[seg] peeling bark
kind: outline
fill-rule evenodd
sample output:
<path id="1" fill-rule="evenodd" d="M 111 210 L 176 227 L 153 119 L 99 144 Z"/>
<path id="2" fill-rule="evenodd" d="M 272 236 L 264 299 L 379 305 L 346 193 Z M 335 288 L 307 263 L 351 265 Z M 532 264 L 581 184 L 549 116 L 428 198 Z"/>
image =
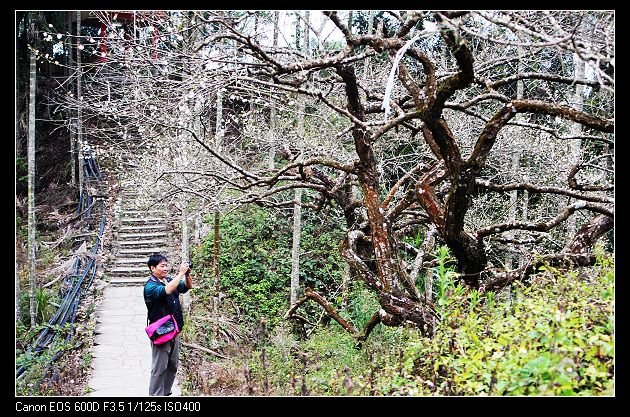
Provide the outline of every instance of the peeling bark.
<path id="1" fill-rule="evenodd" d="M 584 254 L 589 252 L 597 241 L 606 233 L 614 228 L 614 218 L 606 215 L 600 215 L 591 220 L 590 222 L 579 229 L 572 241 L 568 245 L 564 251 L 571 254 Z"/>

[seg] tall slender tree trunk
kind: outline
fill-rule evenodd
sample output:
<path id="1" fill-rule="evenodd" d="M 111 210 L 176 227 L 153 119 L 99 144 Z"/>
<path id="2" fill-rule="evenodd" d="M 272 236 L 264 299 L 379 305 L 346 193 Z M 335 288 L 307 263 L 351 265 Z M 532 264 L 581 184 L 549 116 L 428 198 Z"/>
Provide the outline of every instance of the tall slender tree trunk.
<path id="1" fill-rule="evenodd" d="M 203 211 L 199 211 L 195 214 L 194 219 L 194 232 L 192 240 L 193 241 L 193 245 L 198 245 L 201 241 L 202 235 L 203 215 Z"/>
<path id="2" fill-rule="evenodd" d="M 189 214 L 187 196 L 182 195 L 180 199 L 181 217 L 180 221 L 181 225 L 181 235 L 180 258 L 182 262 L 190 261 L 190 228 L 188 218 Z M 190 293 L 185 293 L 182 297 L 182 308 L 186 313 L 190 313 L 191 304 Z"/>
<path id="3" fill-rule="evenodd" d="M 20 102 L 21 98 L 20 83 L 16 81 L 15 85 L 16 93 L 16 115 L 15 123 L 16 140 L 15 155 L 16 161 L 21 151 L 22 146 L 20 136 L 21 103 Z M 15 290 L 16 322 L 20 321 L 22 317 L 19 302 L 21 293 L 18 268 L 17 257 L 16 260 Z M 16 74 L 20 72 L 19 60 L 16 58 L 16 69 L 15 67 Z M 25 16 L 24 19 L 25 23 L 29 21 Z"/>
<path id="4" fill-rule="evenodd" d="M 348 262 L 344 262 L 344 268 L 342 274 L 342 293 L 341 306 L 341 310 L 345 310 L 347 307 L 347 302 L 349 294 L 351 278 L 351 273 L 350 266 Z"/>
<path id="5" fill-rule="evenodd" d="M 213 215 L 214 219 L 214 245 L 213 270 L 214 286 L 213 309 L 213 333 L 211 342 L 214 346 L 218 343 L 219 327 L 219 294 L 220 290 L 219 281 L 219 246 L 220 236 L 219 238 L 220 212 L 216 208 Z M 222 100 L 223 96 L 223 90 L 220 88 L 217 92 L 217 100 L 216 104 L 217 110 L 216 115 L 215 138 L 215 148 L 217 152 L 220 152 L 223 139 L 223 120 L 222 116 L 223 108 Z"/>
<path id="6" fill-rule="evenodd" d="M 28 243 L 29 277 L 30 317 L 30 324 L 31 328 L 35 328 L 37 319 L 36 292 L 37 285 L 35 272 L 36 266 L 36 246 L 37 248 L 36 235 L 35 200 L 35 181 L 36 177 L 35 162 L 35 150 L 36 96 L 36 82 L 37 74 L 35 49 L 33 48 L 30 53 L 30 73 L 29 96 L 28 152 Z"/>
<path id="7" fill-rule="evenodd" d="M 200 240 L 200 231 L 202 223 L 203 210 L 199 209 L 195 210 L 193 207 L 194 214 L 189 211 L 189 215 L 191 222 L 189 236 L 195 246 Z M 192 123 L 192 129 L 198 137 L 205 137 L 204 128 L 202 125 L 200 117 L 203 111 L 203 104 L 198 100 L 191 99 L 194 117 Z M 186 158 L 192 158 L 193 149 L 191 145 L 187 143 L 186 150 Z M 193 202 L 197 199 L 193 196 L 186 196 L 190 199 L 192 198 Z M 194 143 L 192 136 L 190 134 L 190 140 Z"/>
<path id="8" fill-rule="evenodd" d="M 22 321 L 22 317 L 20 305 L 20 284 L 19 279 L 18 264 L 16 259 L 15 264 L 15 315 L 16 323 L 18 323 Z"/>
<path id="9" fill-rule="evenodd" d="M 296 11 L 295 13 L 296 19 L 295 34 L 295 38 L 296 48 L 298 48 L 298 50 L 301 43 L 301 26 L 300 11 Z"/>
<path id="10" fill-rule="evenodd" d="M 213 330 L 211 340 L 211 346 L 217 346 L 219 341 L 219 321 L 220 317 L 219 312 L 220 294 L 219 271 L 219 261 L 220 225 L 220 214 L 218 210 L 216 210 L 213 215 L 214 242 L 213 263 L 213 305 L 212 303 L 213 311 Z"/>
<path id="11" fill-rule="evenodd" d="M 219 236 L 220 228 L 220 219 L 219 212 L 215 210 L 213 226 L 214 230 L 214 242 L 213 265 L 213 276 L 214 292 L 218 295 L 220 289 L 219 282 L 219 256 L 220 234 Z"/>
<path id="12" fill-rule="evenodd" d="M 295 201 L 293 211 L 293 225 L 292 248 L 292 260 L 291 277 L 290 300 L 291 305 L 295 304 L 298 298 L 299 280 L 299 269 L 300 247 L 301 223 L 301 209 L 302 189 L 298 187 L 295 191 L 294 197 Z"/>
<path id="13" fill-rule="evenodd" d="M 516 221 L 517 209 L 517 190 L 512 190 L 509 194 L 508 218 L 510 223 Z M 511 159 L 512 173 L 516 169 L 518 169 L 520 158 L 520 151 L 516 148 L 512 153 Z M 512 269 L 514 254 L 509 248 L 505 257 L 505 268 Z M 510 238 L 514 238 L 516 235 L 514 231 L 510 231 L 505 235 Z"/>
<path id="14" fill-rule="evenodd" d="M 76 124 L 77 132 L 77 145 L 78 170 L 79 190 L 83 190 L 84 175 L 83 170 L 83 142 L 82 111 L 81 102 L 82 90 L 81 86 L 82 80 L 82 66 L 81 49 L 78 45 L 82 45 L 81 30 L 81 11 L 77 11 L 77 20 L 76 24 L 77 36 L 77 79 L 76 83 L 77 115 L 77 120 Z"/>
<path id="15" fill-rule="evenodd" d="M 509 194 L 508 221 L 512 222 L 516 221 L 518 198 L 518 190 L 512 190 Z M 512 172 L 516 173 L 520 164 L 520 150 L 516 149 L 512 152 L 511 171 Z M 510 271 L 513 267 L 514 254 L 508 249 L 505 260 L 505 268 Z M 524 97 L 524 85 L 523 80 L 518 80 L 517 85 L 516 98 L 520 100 Z M 524 59 L 522 51 L 519 48 L 518 55 L 518 65 L 517 70 L 519 74 L 525 71 L 523 60 Z M 505 292 L 507 301 L 511 303 L 511 284 L 505 287 L 507 288 Z M 513 231 L 509 231 L 506 236 L 512 239 L 516 237 L 516 233 Z M 522 114 L 517 114 L 514 120 L 522 120 Z M 519 256 L 519 264 L 522 264 L 522 256 Z"/>
<path id="16" fill-rule="evenodd" d="M 277 111 L 275 103 L 272 99 L 270 102 L 270 110 L 269 131 L 267 136 L 268 140 L 269 147 L 268 160 L 268 166 L 269 170 L 275 169 L 276 140 L 276 125 Z M 276 48 L 278 43 L 279 21 L 279 11 L 274 11 L 274 18 L 273 43 L 274 50 Z"/>
<path id="17" fill-rule="evenodd" d="M 348 30 L 352 33 L 353 15 L 353 11 L 349 11 L 348 14 Z"/>
<path id="18" fill-rule="evenodd" d="M 181 214 L 181 261 L 189 261 L 189 248 L 190 236 L 189 213 L 190 197 L 180 192 L 179 202 Z M 177 148 L 177 153 L 179 160 L 178 164 L 180 168 L 185 167 L 191 155 L 191 153 L 188 141 L 191 137 L 190 133 L 186 132 L 176 136 L 179 140 Z M 190 46 L 195 42 L 194 30 L 186 31 L 187 35 L 183 49 L 184 53 L 190 53 Z M 193 118 L 189 118 L 187 123 L 193 132 L 199 134 L 199 123 Z M 186 27 L 194 27 L 193 13 L 188 13 L 184 19 Z M 187 104 L 195 115 L 196 111 L 194 99 L 189 99 Z M 183 175 L 178 177 L 178 181 L 181 181 L 182 188 L 186 186 Z"/>
<path id="19" fill-rule="evenodd" d="M 76 187 L 77 183 L 76 162 L 77 158 L 76 145 L 76 139 L 75 132 L 71 125 L 72 115 L 72 110 L 69 110 L 70 125 L 68 131 L 69 131 L 69 135 L 71 154 L 71 185 Z M 70 70 L 73 64 L 72 51 L 72 39 L 70 35 L 66 39 L 66 67 L 63 71 L 68 79 L 71 73 Z M 71 12 L 66 13 L 67 23 L 67 30 L 69 35 L 72 34 Z M 72 92 L 72 83 L 68 82 L 66 87 L 68 92 Z"/>
<path id="20" fill-rule="evenodd" d="M 512 190 L 509 194 L 510 197 L 508 211 L 508 221 L 512 222 L 516 221 L 518 205 L 517 199 L 518 197 L 518 190 Z M 512 155 L 511 168 L 511 172 L 517 173 L 520 162 L 520 150 L 515 149 Z M 523 80 L 518 80 L 516 86 L 516 98 L 519 100 L 524 98 L 524 84 Z M 519 48 L 518 55 L 518 63 L 517 69 L 518 73 L 522 73 L 526 71 L 524 64 L 523 52 Z M 505 260 L 505 267 L 508 269 L 512 269 L 513 265 L 513 253 L 508 250 Z M 510 238 L 515 238 L 517 234 L 513 231 L 509 231 L 506 236 Z M 514 119 L 516 121 L 522 121 L 523 117 L 522 114 L 517 114 Z M 519 129 L 519 126 L 514 128 Z"/>
<path id="21" fill-rule="evenodd" d="M 429 253 L 434 249 L 435 243 L 435 236 L 437 232 L 435 226 L 431 226 L 428 231 L 422 244 L 421 250 L 425 253 Z M 426 275 L 425 283 L 424 287 L 425 295 L 425 300 L 429 303 L 433 302 L 433 271 L 428 271 Z M 415 276 L 414 279 L 415 282 Z"/>
<path id="22" fill-rule="evenodd" d="M 181 253 L 180 251 L 182 261 L 188 261 L 189 255 L 189 242 L 190 238 L 188 216 L 188 211 L 186 203 L 185 198 L 182 198 L 181 205 L 181 241 Z"/>
<path id="23" fill-rule="evenodd" d="M 365 82 L 368 80 L 371 74 L 371 62 L 369 57 L 366 57 L 364 63 L 364 74 L 363 78 Z M 375 11 L 371 10 L 369 11 L 368 12 L 368 20 L 367 35 L 371 35 L 373 31 L 373 24 Z"/>
<path id="24" fill-rule="evenodd" d="M 523 192 L 521 208 L 521 221 L 526 222 L 528 221 L 528 215 L 529 197 L 529 193 L 526 189 Z M 525 256 L 521 255 L 520 257 L 519 255 L 519 268 L 520 268 L 524 267 L 527 262 L 527 260 Z"/>
<path id="25" fill-rule="evenodd" d="M 292 305 L 296 303 L 298 299 L 299 281 L 300 240 L 301 230 L 301 206 L 303 189 L 296 188 L 294 194 L 293 223 L 292 250 L 292 263 L 290 293 L 290 304 Z M 298 98 L 299 108 L 299 114 L 297 115 L 298 135 L 300 142 L 300 148 L 303 149 L 305 132 L 304 121 L 305 103 L 303 98 Z M 302 49 L 305 55 L 308 54 L 309 42 L 309 31 L 308 26 L 310 18 L 309 11 L 305 12 L 303 36 Z M 299 39 L 300 26 L 299 21 L 296 30 L 296 38 Z M 301 47 L 298 43 L 297 48 Z M 300 155 L 297 159 L 301 159 Z"/>
<path id="26" fill-rule="evenodd" d="M 569 142 L 569 157 L 571 165 L 575 165 L 580 163 L 582 155 L 581 139 L 571 139 Z M 576 84 L 573 103 L 573 107 L 579 111 L 583 111 L 584 93 L 584 84 Z M 581 60 L 578 54 L 573 54 L 574 66 L 574 79 L 583 79 L 585 70 L 585 62 Z M 572 241 L 577 230 L 576 221 L 576 217 L 573 215 L 567 219 L 567 243 Z M 570 132 L 571 136 L 579 136 L 582 131 L 582 125 L 574 122 L 571 126 Z"/>
<path id="27" fill-rule="evenodd" d="M 219 152 L 222 146 L 223 137 L 223 133 L 224 133 L 222 128 L 223 118 L 222 114 L 223 110 L 222 102 L 223 94 L 223 89 L 221 88 L 217 91 L 217 95 L 216 108 L 217 108 L 216 115 L 215 138 L 215 149 Z"/>

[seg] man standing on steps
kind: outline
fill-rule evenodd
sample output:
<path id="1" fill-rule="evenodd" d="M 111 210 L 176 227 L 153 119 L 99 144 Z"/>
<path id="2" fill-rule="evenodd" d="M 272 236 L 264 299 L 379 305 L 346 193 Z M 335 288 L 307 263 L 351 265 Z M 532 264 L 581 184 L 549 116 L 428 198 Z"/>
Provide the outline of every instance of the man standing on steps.
<path id="1" fill-rule="evenodd" d="M 144 299 L 147 307 L 149 324 L 168 314 L 173 314 L 180 329 L 183 329 L 184 323 L 183 316 L 179 299 L 179 294 L 187 292 L 192 286 L 192 279 L 190 275 L 190 265 L 186 262 L 182 262 L 175 278 L 168 276 L 169 266 L 167 258 L 159 254 L 154 254 L 149 257 L 148 264 L 151 274 L 144 286 Z M 180 335 L 159 346 L 152 345 L 152 365 L 149 390 L 149 395 L 154 396 L 171 395 L 172 386 L 177 372 L 180 343 Z"/>

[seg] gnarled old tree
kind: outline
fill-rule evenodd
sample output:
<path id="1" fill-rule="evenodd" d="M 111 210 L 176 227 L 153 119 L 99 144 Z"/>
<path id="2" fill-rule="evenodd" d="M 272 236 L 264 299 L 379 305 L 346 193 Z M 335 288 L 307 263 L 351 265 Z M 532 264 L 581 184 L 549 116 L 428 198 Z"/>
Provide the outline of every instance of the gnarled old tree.
<path id="1" fill-rule="evenodd" d="M 220 82 L 233 109 L 240 106 L 244 112 L 229 118 L 242 136 L 226 134 L 226 146 L 220 150 L 208 145 L 210 140 L 188 129 L 190 135 L 220 168 L 196 166 L 194 185 L 199 195 L 207 194 L 209 179 L 231 191 L 220 197 L 222 204 L 255 204 L 277 207 L 292 207 L 291 189 L 304 187 L 303 208 L 334 207 L 345 218 L 346 236 L 339 250 L 350 265 L 354 279 L 362 279 L 377 295 L 381 307 L 362 333 L 343 318 L 323 295 L 308 288 L 286 315 L 291 316 L 306 299 L 320 303 L 327 313 L 358 338 L 364 338 L 377 322 L 395 326 L 409 321 L 430 334 L 436 321 L 430 298 L 416 287 L 417 272 L 428 265 L 423 248 L 408 243 L 419 235 L 449 246 L 461 279 L 472 288 L 497 291 L 517 279 L 525 279 L 544 262 L 592 265 L 592 245 L 614 227 L 614 155 L 614 13 L 601 11 L 424 12 L 420 11 L 354 12 L 348 26 L 347 12 L 328 11 L 321 14 L 321 26 L 310 24 L 311 52 L 272 43 L 273 14 L 261 12 L 195 12 L 197 25 L 169 32 L 172 38 L 185 30 L 198 30 L 198 42 L 185 53 L 172 50 L 167 41 L 159 46 L 168 66 L 195 76 L 181 78 L 154 72 L 149 85 L 119 93 L 126 98 L 124 114 L 136 127 L 149 122 L 153 127 L 186 130 L 186 124 L 166 121 L 184 97 L 197 97 L 211 103 Z M 291 102 L 296 93 L 303 96 L 307 146 L 292 146 L 295 133 L 287 121 L 299 107 Z M 278 143 L 274 144 L 276 164 L 269 164 L 264 119 L 277 110 Z M 523 259 L 516 270 L 498 266 L 510 251 Z M 566 220 L 574 217 L 576 234 L 567 237 Z M 212 118 L 205 104 L 190 116 Z M 138 57 L 123 62 L 140 75 Z M 579 142 L 580 159 L 567 157 Z M 518 202 L 518 216 L 507 205 Z M 579 106 L 575 104 L 576 90 L 582 95 Z M 584 65 L 584 71 L 573 71 L 577 64 Z M 171 98 L 157 94 L 171 90 Z M 256 111 L 245 103 L 256 101 Z"/>
<path id="2" fill-rule="evenodd" d="M 614 122 L 608 100 L 612 99 L 614 61 L 612 16 L 608 13 L 494 12 L 390 12 L 387 20 L 381 15 L 382 29 L 377 35 L 355 33 L 336 12 L 323 12 L 343 34 L 345 45 L 317 59 L 283 60 L 273 50 L 256 43 L 225 21 L 226 37 L 236 41 L 252 58 L 252 85 L 264 83 L 308 95 L 346 119 L 343 127 L 351 134 L 357 158 L 346 164 L 332 158 L 307 158 L 287 165 L 273 176 L 257 180 L 273 188 L 283 180 L 293 179 L 319 192 L 322 200 L 336 203 L 343 210 L 348 230 L 342 253 L 356 274 L 376 292 L 382 309 L 372 320 L 395 325 L 408 320 L 425 329 L 432 328 L 432 307 L 421 297 L 408 277 L 410 268 L 401 252 L 408 249 L 402 239 L 416 228 L 436 227 L 439 238 L 453 251 L 461 278 L 472 288 L 496 289 L 532 273 L 540 263 L 568 259 L 581 266 L 593 262 L 589 251 L 597 239 L 613 228 L 612 177 L 584 175 L 585 180 L 598 183 L 580 184 L 575 176 L 588 167 L 603 171 L 609 170 Z M 600 151 L 584 156 L 579 164 L 567 167 L 561 160 L 551 161 L 557 168 L 566 168 L 563 175 L 538 181 L 536 171 L 546 171 L 544 166 L 534 167 L 530 180 L 500 183 L 488 162 L 509 171 L 510 158 L 492 153 L 498 141 L 527 146 L 530 136 L 541 135 L 563 141 L 584 141 Z M 579 212 L 593 213 L 580 217 L 581 228 L 567 246 L 551 253 L 532 246 L 546 255 L 530 259 L 519 269 L 507 271 L 489 266 L 487 241 L 510 231 L 528 232 L 535 237 L 548 233 Z M 552 195 L 569 203 L 528 221 L 502 221 L 500 213 L 494 213 L 490 222 L 480 223 L 470 216 L 477 194 L 505 193 L 513 190 Z M 417 150 L 418 159 L 384 173 L 386 158 L 406 158 L 403 153 L 384 153 L 382 141 L 402 140 L 406 147 L 430 150 L 431 155 Z M 391 79 L 379 78 L 363 83 L 359 76 L 366 56 L 391 58 Z M 591 108 L 575 109 L 569 99 L 575 85 L 589 86 Z M 574 78 L 571 57 L 577 55 L 590 66 L 590 78 Z M 520 80 L 526 81 L 525 98 L 514 98 L 513 84 Z M 564 133 L 571 124 L 581 124 L 584 133 L 570 136 Z M 304 295 L 330 308 L 320 295 L 308 290 Z M 511 122 L 517 114 L 530 115 L 529 120 Z M 310 77 L 320 88 L 304 87 Z M 502 135 L 511 125 L 510 135 L 522 135 L 524 139 Z M 362 190 L 359 196 L 352 192 L 353 183 Z M 349 331 L 356 332 L 351 326 L 339 320 Z"/>

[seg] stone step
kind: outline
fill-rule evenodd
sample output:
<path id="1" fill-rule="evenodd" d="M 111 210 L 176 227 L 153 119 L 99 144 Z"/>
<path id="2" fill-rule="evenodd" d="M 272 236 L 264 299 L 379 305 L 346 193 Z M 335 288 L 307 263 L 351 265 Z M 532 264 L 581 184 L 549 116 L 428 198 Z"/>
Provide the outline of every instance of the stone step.
<path id="1" fill-rule="evenodd" d="M 148 268 L 146 272 L 142 272 L 132 273 L 126 274 L 116 273 L 116 275 L 112 275 L 110 278 L 110 282 L 115 276 L 116 280 L 139 280 L 144 279 L 146 282 L 146 278 L 147 276 L 148 278 L 149 274 Z"/>
<path id="2" fill-rule="evenodd" d="M 166 253 L 170 249 L 163 247 L 158 248 L 154 247 L 152 248 L 120 248 L 117 252 L 118 256 L 131 255 L 137 255 L 135 256 L 143 255 L 147 255 L 148 259 L 148 256 L 154 253 Z"/>
<path id="3" fill-rule="evenodd" d="M 114 264 L 118 265 L 135 264 L 143 264 L 146 266 L 148 259 L 147 257 L 124 258 L 120 257 L 114 260 Z"/>
<path id="4" fill-rule="evenodd" d="M 165 222 L 165 218 L 151 217 L 132 218 L 130 217 L 121 217 L 121 223 L 126 225 L 135 224 L 151 223 L 154 224 L 161 224 Z"/>
<path id="5" fill-rule="evenodd" d="M 143 265 L 145 266 L 119 266 L 109 269 L 109 272 L 112 273 L 124 275 L 132 273 L 140 272 L 143 273 L 150 273 L 149 269 L 147 265 Z"/>
<path id="6" fill-rule="evenodd" d="M 147 266 L 145 266 L 136 268 L 134 271 L 126 271 L 120 268 L 113 268 L 110 272 L 110 276 L 114 277 L 129 278 L 148 277 L 151 272 Z"/>
<path id="7" fill-rule="evenodd" d="M 128 247 L 131 246 L 146 247 L 147 245 L 160 246 L 166 243 L 164 239 L 149 239 L 145 240 L 128 240 L 120 241 L 119 239 L 119 245 Z"/>
<path id="8" fill-rule="evenodd" d="M 118 235 L 118 239 L 121 240 L 126 240 L 138 238 L 147 238 L 160 237 L 164 237 L 166 233 L 166 231 L 162 231 L 158 232 L 154 232 L 134 233 L 119 233 Z M 138 239 L 141 240 L 143 239 Z"/>
<path id="9" fill-rule="evenodd" d="M 140 277 L 149 276 L 150 270 L 146 264 L 141 267 L 137 267 L 136 270 L 126 272 L 122 270 L 118 271 L 109 271 L 108 274 L 109 277 L 134 278 Z M 113 269 L 118 269 L 117 267 Z"/>
<path id="10" fill-rule="evenodd" d="M 130 225 L 122 226 L 118 229 L 120 232 L 125 231 L 139 231 L 143 230 L 150 231 L 166 231 L 166 225 L 162 224 L 150 225 L 142 225 L 138 224 L 140 225 Z"/>
<path id="11" fill-rule="evenodd" d="M 147 210 L 127 209 L 123 209 L 121 212 L 121 217 L 140 217 L 150 215 L 154 217 L 164 217 L 166 213 L 162 210 Z"/>
<path id="12" fill-rule="evenodd" d="M 112 277 L 110 280 L 110 285 L 119 286 L 125 285 L 126 286 L 141 286 L 145 284 L 148 278 L 148 275 L 144 277 Z"/>
<path id="13" fill-rule="evenodd" d="M 111 265 L 107 267 L 107 271 L 111 276 L 119 275 L 123 275 L 138 272 L 146 273 L 150 273 L 147 263 L 148 255 L 146 259 L 143 263 L 133 264 L 117 264 Z"/>
<path id="14" fill-rule="evenodd" d="M 147 212 L 166 213 L 164 209 L 164 205 L 156 205 L 149 201 L 139 201 L 136 197 L 132 197 L 131 201 L 127 200 L 122 200 L 119 205 L 123 210 Z"/>

